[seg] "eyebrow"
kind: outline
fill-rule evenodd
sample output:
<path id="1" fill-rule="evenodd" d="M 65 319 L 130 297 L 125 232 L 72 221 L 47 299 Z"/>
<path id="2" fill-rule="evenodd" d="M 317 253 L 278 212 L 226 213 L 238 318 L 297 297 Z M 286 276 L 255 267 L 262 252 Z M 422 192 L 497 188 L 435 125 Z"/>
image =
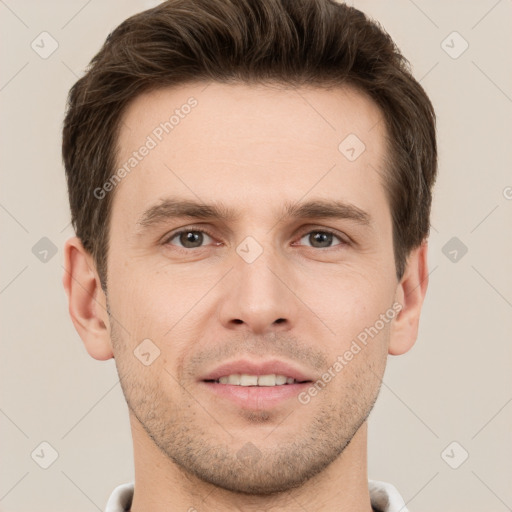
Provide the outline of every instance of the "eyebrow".
<path id="1" fill-rule="evenodd" d="M 161 202 L 150 207 L 144 211 L 137 222 L 138 231 L 142 232 L 171 219 L 184 218 L 207 220 L 216 220 L 226 222 L 233 222 L 239 219 L 239 215 L 235 210 L 217 202 L 208 204 L 191 200 L 170 197 L 161 200 Z M 345 219 L 353 221 L 363 226 L 372 226 L 372 218 L 367 212 L 352 204 L 337 200 L 318 199 L 302 203 L 284 203 L 282 218 L 293 218 L 297 219 L 304 218 L 320 219 L 327 218 Z"/>

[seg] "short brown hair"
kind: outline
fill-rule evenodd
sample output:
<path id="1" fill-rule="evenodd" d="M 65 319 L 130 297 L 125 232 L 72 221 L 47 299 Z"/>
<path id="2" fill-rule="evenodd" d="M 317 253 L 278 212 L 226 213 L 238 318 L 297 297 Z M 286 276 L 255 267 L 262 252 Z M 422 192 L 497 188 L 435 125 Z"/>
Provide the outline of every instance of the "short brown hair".
<path id="1" fill-rule="evenodd" d="M 91 62 L 86 73 L 70 90 L 63 130 L 63 153 L 73 226 L 85 249 L 93 256 L 103 288 L 106 292 L 109 229 L 113 192 L 98 200 L 92 192 L 104 184 L 115 171 L 120 119 L 129 102 L 142 93 L 153 89 L 199 81 L 260 83 L 271 82 L 294 86 L 311 85 L 322 87 L 351 86 L 370 97 L 381 108 L 388 132 L 386 167 L 384 183 L 393 221 L 393 243 L 397 279 L 401 279 L 409 253 L 428 237 L 433 186 L 437 172 L 437 154 L 434 111 L 427 94 L 411 74 L 408 62 L 382 27 L 355 8 L 329 0 L 169 0 L 156 7 L 128 18 L 108 36 L 103 46 Z"/>

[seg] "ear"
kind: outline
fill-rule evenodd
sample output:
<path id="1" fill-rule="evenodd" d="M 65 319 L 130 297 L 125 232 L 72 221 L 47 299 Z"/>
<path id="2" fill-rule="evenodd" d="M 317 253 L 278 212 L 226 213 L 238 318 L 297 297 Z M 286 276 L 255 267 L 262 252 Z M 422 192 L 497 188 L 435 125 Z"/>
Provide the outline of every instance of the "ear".
<path id="1" fill-rule="evenodd" d="M 65 267 L 62 281 L 68 298 L 69 311 L 72 321 L 88 352 L 94 358 L 100 360 L 106 360 L 113 357 L 110 338 L 109 325 L 109 320 L 106 307 L 106 297 L 101 287 L 101 283 L 94 264 L 92 256 L 85 250 L 79 238 L 75 236 L 67 240 L 64 247 Z"/>
<path id="2" fill-rule="evenodd" d="M 428 243 L 426 239 L 420 246 L 412 251 L 408 257 L 403 277 L 397 287 L 395 297 L 395 301 L 401 304 L 402 308 L 398 315 L 394 320 L 392 325 L 388 350 L 389 354 L 394 355 L 400 355 L 411 349 L 417 338 L 421 310 L 428 285 L 428 267 L 427 263 Z"/>

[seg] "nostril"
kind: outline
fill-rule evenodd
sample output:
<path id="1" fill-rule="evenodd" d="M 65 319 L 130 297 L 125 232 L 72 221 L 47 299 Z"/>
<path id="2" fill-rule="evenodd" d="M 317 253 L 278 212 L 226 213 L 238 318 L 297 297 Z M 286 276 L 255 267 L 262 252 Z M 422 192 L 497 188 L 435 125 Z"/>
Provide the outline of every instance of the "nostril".
<path id="1" fill-rule="evenodd" d="M 287 321 L 283 318 L 280 318 L 278 319 L 273 323 L 279 324 L 277 323 L 281 323 Z"/>

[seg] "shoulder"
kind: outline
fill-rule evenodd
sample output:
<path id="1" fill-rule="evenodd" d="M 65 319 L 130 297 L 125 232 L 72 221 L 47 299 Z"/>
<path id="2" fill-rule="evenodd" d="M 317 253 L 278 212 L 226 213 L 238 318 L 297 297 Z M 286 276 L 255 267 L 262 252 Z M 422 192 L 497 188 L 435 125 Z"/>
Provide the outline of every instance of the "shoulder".
<path id="1" fill-rule="evenodd" d="M 372 508 L 374 508 L 376 512 L 408 512 L 408 510 L 405 506 L 405 503 L 395 486 L 389 483 L 375 480 L 368 480 L 368 484 Z"/>

